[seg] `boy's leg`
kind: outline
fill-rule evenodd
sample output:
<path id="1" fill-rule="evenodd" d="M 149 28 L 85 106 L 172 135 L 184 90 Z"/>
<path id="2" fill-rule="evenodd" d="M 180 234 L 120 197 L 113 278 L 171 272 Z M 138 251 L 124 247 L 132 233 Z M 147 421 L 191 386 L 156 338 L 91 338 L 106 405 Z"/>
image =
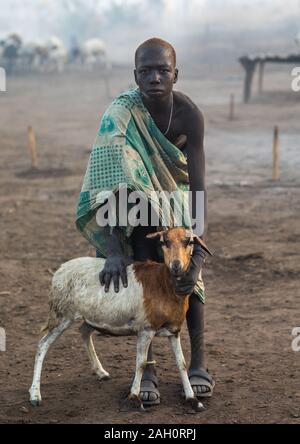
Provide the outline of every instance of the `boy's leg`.
<path id="1" fill-rule="evenodd" d="M 207 373 L 205 352 L 204 329 L 204 319 L 205 305 L 202 303 L 197 294 L 192 293 L 189 300 L 189 309 L 186 316 L 191 345 L 191 360 L 189 370 L 190 381 L 194 391 L 197 396 L 210 396 L 212 393 L 214 382 L 211 376 Z"/>

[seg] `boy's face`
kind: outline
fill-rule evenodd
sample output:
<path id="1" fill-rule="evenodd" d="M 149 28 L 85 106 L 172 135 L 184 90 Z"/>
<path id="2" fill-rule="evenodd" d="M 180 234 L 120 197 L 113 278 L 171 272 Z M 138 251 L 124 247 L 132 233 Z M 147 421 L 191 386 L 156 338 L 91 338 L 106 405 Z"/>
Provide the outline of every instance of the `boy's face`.
<path id="1" fill-rule="evenodd" d="M 136 59 L 135 80 L 142 94 L 147 98 L 151 100 L 156 100 L 160 98 L 168 96 L 172 92 L 173 86 L 177 81 L 178 75 L 178 71 L 175 67 L 174 58 L 171 50 L 158 45 L 150 48 L 142 48 L 138 53 Z"/>

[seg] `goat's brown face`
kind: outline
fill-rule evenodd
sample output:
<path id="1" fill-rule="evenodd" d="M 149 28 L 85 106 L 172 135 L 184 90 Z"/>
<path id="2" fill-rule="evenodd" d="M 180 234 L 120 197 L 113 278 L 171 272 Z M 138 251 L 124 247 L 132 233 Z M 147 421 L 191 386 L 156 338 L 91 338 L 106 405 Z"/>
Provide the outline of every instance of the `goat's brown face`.
<path id="1" fill-rule="evenodd" d="M 195 242 L 194 236 L 189 231 L 184 228 L 179 227 L 177 228 L 173 228 L 160 232 L 147 235 L 147 238 L 159 238 L 164 254 L 164 260 L 169 269 L 172 274 L 177 277 L 183 274 L 187 270 L 192 252 L 193 247 L 193 243 Z"/>
<path id="2" fill-rule="evenodd" d="M 208 254 L 212 254 L 207 247 L 204 241 L 196 235 L 182 227 L 178 227 L 155 233 L 149 234 L 145 237 L 154 239 L 159 238 L 164 254 L 164 260 L 173 276 L 178 277 L 182 275 L 187 269 L 189 265 L 191 256 L 193 249 L 193 244 L 198 243 Z"/>

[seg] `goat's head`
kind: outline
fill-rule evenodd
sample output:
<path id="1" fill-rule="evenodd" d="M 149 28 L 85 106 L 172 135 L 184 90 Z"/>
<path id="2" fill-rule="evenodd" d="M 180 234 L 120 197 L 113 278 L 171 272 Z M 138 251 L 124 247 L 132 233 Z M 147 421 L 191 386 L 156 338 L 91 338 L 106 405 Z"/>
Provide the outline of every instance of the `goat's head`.
<path id="1" fill-rule="evenodd" d="M 193 244 L 200 244 L 205 251 L 211 254 L 203 240 L 189 230 L 181 227 L 172 228 L 158 232 L 149 234 L 145 237 L 153 239 L 159 239 L 164 255 L 164 260 L 170 271 L 173 276 L 179 277 L 187 270 L 193 249 Z"/>

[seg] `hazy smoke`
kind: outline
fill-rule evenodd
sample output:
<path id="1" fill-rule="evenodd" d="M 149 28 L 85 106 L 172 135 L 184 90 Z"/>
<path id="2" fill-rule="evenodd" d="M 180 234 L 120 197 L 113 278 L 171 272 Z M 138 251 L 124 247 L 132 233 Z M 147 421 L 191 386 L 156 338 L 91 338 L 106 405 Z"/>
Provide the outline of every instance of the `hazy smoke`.
<path id="1" fill-rule="evenodd" d="M 45 39 L 52 35 L 57 35 L 68 45 L 74 36 L 80 42 L 90 37 L 100 37 L 105 41 L 114 60 L 132 62 L 132 52 L 138 44 L 149 37 L 158 36 L 166 39 L 175 44 L 180 58 L 185 59 L 187 50 L 189 55 L 194 55 L 198 60 L 209 57 L 234 57 L 239 53 L 246 52 L 295 50 L 294 38 L 300 27 L 300 0 L 217 0 L 69 0 L 0 0 L 0 38 L 10 32 L 17 32 L 26 40 Z"/>

